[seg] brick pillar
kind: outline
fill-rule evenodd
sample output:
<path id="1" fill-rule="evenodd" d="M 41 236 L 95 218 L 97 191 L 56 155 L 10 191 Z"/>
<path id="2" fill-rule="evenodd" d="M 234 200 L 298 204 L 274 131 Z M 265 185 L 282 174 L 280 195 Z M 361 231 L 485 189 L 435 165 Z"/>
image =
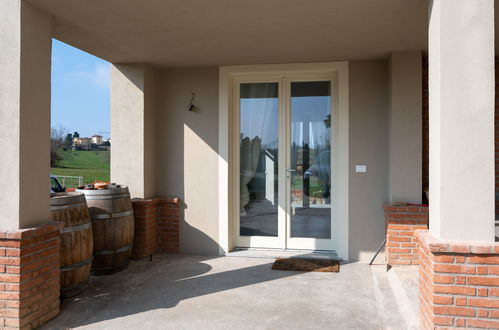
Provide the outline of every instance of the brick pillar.
<path id="1" fill-rule="evenodd" d="M 147 257 L 156 252 L 179 253 L 180 233 L 180 222 L 182 202 L 180 198 L 160 198 L 146 199 L 134 198 L 132 202 L 135 218 L 135 231 L 134 244 L 132 252 L 132 258 L 139 258 Z"/>
<path id="2" fill-rule="evenodd" d="M 182 202 L 180 198 L 162 198 L 157 200 L 158 212 L 158 250 L 164 252 L 175 253 L 179 253 L 180 229 L 180 219 Z"/>
<path id="3" fill-rule="evenodd" d="M 29 329 L 37 327 L 59 314 L 60 279 L 59 260 L 60 238 L 59 230 L 63 225 L 59 223 L 49 223 L 35 228 L 12 230 L 0 230 L 0 328 L 16 328 Z"/>
<path id="4" fill-rule="evenodd" d="M 387 231 L 386 237 L 385 258 L 388 265 L 409 265 L 418 264 L 418 245 L 413 232 L 418 229 L 428 229 L 428 207 L 420 206 L 385 206 L 385 220 Z"/>
<path id="5" fill-rule="evenodd" d="M 150 256 L 157 251 L 158 242 L 157 235 L 157 201 L 154 199 L 145 199 L 133 198 L 132 203 L 134 212 L 135 224 L 135 233 L 132 254 L 132 258 L 142 258 Z"/>
<path id="6" fill-rule="evenodd" d="M 423 329 L 446 328 L 454 327 L 465 328 L 484 328 L 499 329 L 499 243 L 489 242 L 466 242 L 437 239 L 426 230 L 416 231 L 417 238 L 419 242 L 420 270 L 419 288 L 420 292 L 420 321 Z"/>

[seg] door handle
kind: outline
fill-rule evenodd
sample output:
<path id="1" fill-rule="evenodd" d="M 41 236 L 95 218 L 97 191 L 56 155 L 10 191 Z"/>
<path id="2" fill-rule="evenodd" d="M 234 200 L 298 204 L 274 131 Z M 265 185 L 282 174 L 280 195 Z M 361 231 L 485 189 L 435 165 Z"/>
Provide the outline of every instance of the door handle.
<path id="1" fill-rule="evenodd" d="M 296 172 L 296 170 L 291 168 L 287 168 L 286 170 L 287 174 L 286 175 L 288 179 L 289 177 L 290 179 L 291 175 L 292 172 Z"/>

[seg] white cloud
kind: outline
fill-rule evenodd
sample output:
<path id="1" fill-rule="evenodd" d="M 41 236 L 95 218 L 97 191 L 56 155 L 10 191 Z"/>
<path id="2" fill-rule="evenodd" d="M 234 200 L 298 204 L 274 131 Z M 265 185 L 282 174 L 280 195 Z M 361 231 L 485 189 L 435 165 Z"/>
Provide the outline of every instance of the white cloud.
<path id="1" fill-rule="evenodd" d="M 75 71 L 70 74 L 73 76 L 81 79 L 85 79 L 96 86 L 107 89 L 109 89 L 110 85 L 110 66 L 102 63 L 98 63 L 92 70 L 88 71 Z"/>

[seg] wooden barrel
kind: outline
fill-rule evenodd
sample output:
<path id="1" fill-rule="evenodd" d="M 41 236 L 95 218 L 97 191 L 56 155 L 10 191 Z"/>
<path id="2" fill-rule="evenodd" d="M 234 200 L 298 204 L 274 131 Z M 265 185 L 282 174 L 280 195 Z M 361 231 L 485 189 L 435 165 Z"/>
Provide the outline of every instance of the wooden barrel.
<path id="1" fill-rule="evenodd" d="M 125 269 L 128 265 L 132 249 L 134 234 L 134 216 L 128 188 L 125 186 L 117 186 L 116 188 L 110 189 L 86 190 L 78 189 L 77 192 L 85 193 L 93 226 L 94 246 L 94 258 L 92 264 L 92 273 L 97 275 L 106 274 L 111 274 L 119 271 Z"/>
<path id="2" fill-rule="evenodd" d="M 50 204 L 50 208 L 53 221 L 65 223 L 65 227 L 60 230 L 61 234 L 60 259 L 60 275 L 61 297 L 66 298 L 74 296 L 84 291 L 88 286 L 93 253 L 93 241 L 92 224 L 84 194 L 79 193 L 68 192 L 51 194 Z"/>

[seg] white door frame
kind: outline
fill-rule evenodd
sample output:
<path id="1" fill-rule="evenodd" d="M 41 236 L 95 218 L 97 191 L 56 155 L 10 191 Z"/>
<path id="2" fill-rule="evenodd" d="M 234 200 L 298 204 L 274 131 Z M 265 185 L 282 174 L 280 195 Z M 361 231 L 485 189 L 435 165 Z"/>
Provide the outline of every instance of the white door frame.
<path id="1" fill-rule="evenodd" d="M 234 66 L 220 67 L 219 87 L 219 238 L 220 254 L 225 254 L 235 247 L 236 228 L 235 223 L 239 218 L 238 207 L 233 206 L 238 204 L 238 187 L 234 184 L 239 175 L 234 149 L 240 146 L 230 138 L 234 135 L 235 103 L 240 101 L 235 98 L 234 86 L 236 81 L 242 77 L 246 79 L 268 77 L 313 74 L 336 75 L 337 82 L 336 86 L 337 118 L 338 125 L 337 132 L 337 151 L 332 154 L 337 154 L 338 173 L 335 184 L 336 206 L 333 211 L 332 232 L 335 236 L 335 251 L 344 259 L 348 259 L 348 183 L 349 169 L 348 144 L 348 62 L 328 62 L 326 63 L 289 64 Z"/>
<path id="2" fill-rule="evenodd" d="M 239 166 L 240 152 L 239 143 L 237 143 L 240 130 L 240 117 L 239 88 L 233 88 L 233 102 L 231 110 L 232 124 L 231 122 L 232 133 L 229 138 L 231 146 L 231 165 L 230 163 L 231 173 L 229 183 L 234 193 L 230 202 L 232 209 L 231 216 L 229 220 L 233 222 L 235 246 L 240 247 L 274 248 L 278 249 L 284 247 L 286 243 L 285 239 L 286 235 L 285 228 L 286 217 L 285 203 L 285 195 L 281 193 L 286 190 L 285 175 L 284 171 L 278 171 L 278 237 L 266 236 L 240 236 L 240 223 L 239 219 L 240 215 L 239 195 L 240 183 L 240 170 Z M 279 75 L 264 75 L 260 76 L 254 75 L 248 76 L 243 75 L 234 77 L 233 82 L 233 87 L 237 87 L 242 83 L 278 83 L 279 88 L 278 93 L 278 128 L 279 132 L 278 137 L 278 164 L 283 164 L 286 160 L 284 150 L 285 141 L 281 137 L 281 133 L 285 131 L 285 106 L 284 79 Z"/>

